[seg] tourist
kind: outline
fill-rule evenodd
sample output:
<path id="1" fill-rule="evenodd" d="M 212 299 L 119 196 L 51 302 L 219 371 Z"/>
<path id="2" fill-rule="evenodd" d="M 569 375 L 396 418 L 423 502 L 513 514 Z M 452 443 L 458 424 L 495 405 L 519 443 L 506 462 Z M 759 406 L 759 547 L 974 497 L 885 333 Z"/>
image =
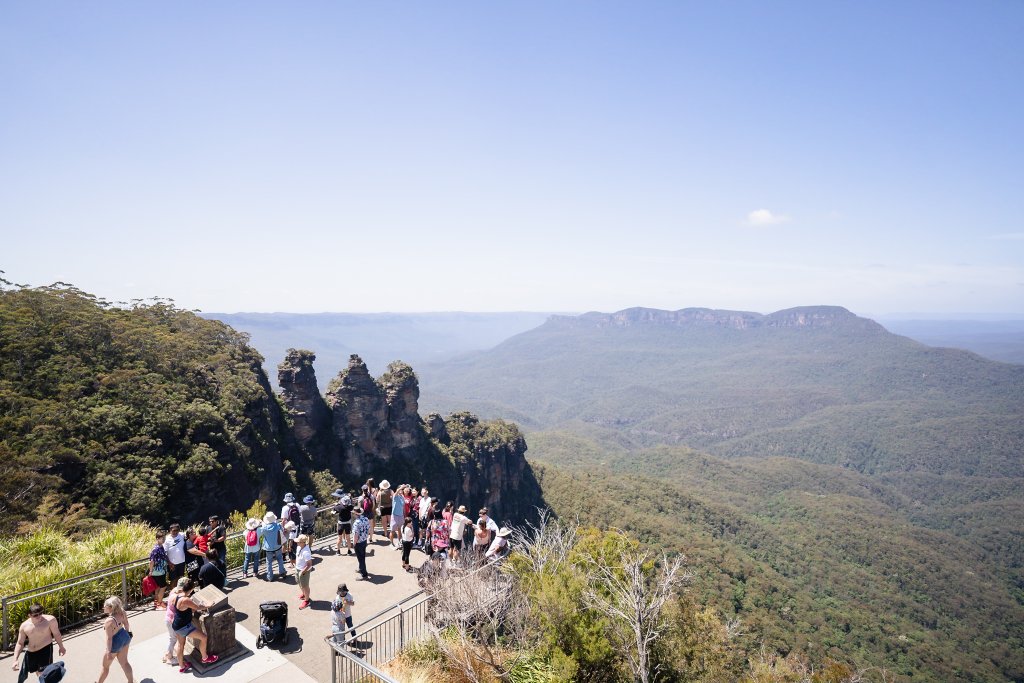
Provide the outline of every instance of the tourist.
<path id="1" fill-rule="evenodd" d="M 405 517 L 405 512 L 406 500 L 404 495 L 406 487 L 403 485 L 398 489 L 393 497 L 391 509 L 390 521 L 388 527 L 388 539 L 397 550 L 401 548 L 401 539 L 402 529 Z"/>
<path id="2" fill-rule="evenodd" d="M 309 606 L 310 600 L 310 577 L 313 567 L 312 556 L 309 544 L 310 540 L 309 536 L 305 534 L 300 534 L 296 540 L 297 548 L 296 571 L 297 582 L 300 589 L 300 601 L 299 609 L 304 609 Z"/>
<path id="3" fill-rule="evenodd" d="M 511 534 L 511 530 L 506 527 L 502 527 L 498 532 L 494 540 L 491 544 L 485 555 L 485 559 L 495 562 L 504 558 L 510 550 L 507 539 Z"/>
<path id="4" fill-rule="evenodd" d="M 332 619 L 332 633 L 335 643 L 344 644 L 344 633 L 347 627 L 350 631 L 350 635 L 353 640 L 356 634 L 353 624 L 351 608 L 355 601 L 346 584 L 342 583 L 338 586 L 336 597 L 331 603 Z"/>
<path id="5" fill-rule="evenodd" d="M 465 530 L 472 526 L 472 520 L 465 515 L 467 509 L 464 505 L 460 505 L 457 512 L 453 513 L 450 529 L 450 542 L 452 561 L 457 560 L 462 549 Z"/>
<path id="6" fill-rule="evenodd" d="M 446 520 L 450 528 L 454 512 L 454 503 L 451 501 L 447 501 L 441 513 L 442 517 Z"/>
<path id="7" fill-rule="evenodd" d="M 267 564 L 266 579 L 274 582 L 273 562 L 276 557 L 282 577 L 286 575 L 283 559 L 282 550 L 284 539 L 284 533 L 282 528 L 273 512 L 268 511 L 264 517 L 260 533 L 262 549 L 265 554 Z"/>
<path id="8" fill-rule="evenodd" d="M 487 550 L 490 544 L 490 531 L 487 527 L 486 521 L 482 519 L 478 521 L 474 530 L 473 549 L 478 559 L 482 560 L 484 554 Z"/>
<path id="9" fill-rule="evenodd" d="M 442 559 L 446 557 L 450 542 L 450 525 L 447 519 L 442 515 L 438 515 L 432 519 L 430 523 L 431 535 L 431 544 L 433 553 L 441 554 Z"/>
<path id="10" fill-rule="evenodd" d="M 419 507 L 418 512 L 419 526 L 418 543 L 420 548 L 429 547 L 427 526 L 430 520 L 431 500 L 427 486 L 423 486 L 420 490 Z"/>
<path id="11" fill-rule="evenodd" d="M 296 531 L 301 523 L 301 514 L 299 506 L 296 502 L 292 493 L 287 493 L 284 498 L 284 503 L 280 518 L 280 523 L 286 526 L 289 521 L 295 525 Z M 292 541 L 295 536 L 289 536 L 286 541 L 283 549 L 284 557 L 291 562 L 294 562 L 293 545 Z M 297 530 L 294 535 L 298 536 Z"/>
<path id="12" fill-rule="evenodd" d="M 166 533 L 159 529 L 155 534 L 155 545 L 149 555 L 149 567 L 148 574 L 156 585 L 154 600 L 154 609 L 164 609 L 163 597 L 168 583 L 167 576 L 169 566 L 168 557 L 164 545 L 166 538 Z"/>
<path id="13" fill-rule="evenodd" d="M 335 513 L 337 516 L 337 553 L 340 554 L 343 546 L 347 548 L 347 555 L 353 555 L 351 532 L 352 524 L 351 525 L 353 506 L 353 501 L 352 496 L 339 488 L 331 495 L 340 499 L 336 506 Z"/>
<path id="14" fill-rule="evenodd" d="M 209 517 L 210 531 L 208 537 L 208 548 L 217 552 L 218 560 L 222 573 L 226 573 L 227 550 L 226 543 L 226 527 L 217 515 L 213 515 Z"/>
<path id="15" fill-rule="evenodd" d="M 113 596 L 104 601 L 103 610 L 108 617 L 102 626 L 106 636 L 106 647 L 101 665 L 101 671 L 96 683 L 103 683 L 108 676 L 110 664 L 116 659 L 120 665 L 129 683 L 133 683 L 133 671 L 128 659 L 128 650 L 132 635 L 130 631 L 128 618 L 120 598 Z"/>
<path id="16" fill-rule="evenodd" d="M 413 529 L 415 538 L 414 543 L 414 547 L 418 547 L 420 535 L 420 494 L 418 489 L 414 488 L 411 491 L 411 501 L 409 514 L 413 520 Z"/>
<path id="17" fill-rule="evenodd" d="M 310 537 L 311 540 L 315 538 L 315 524 L 317 513 L 317 507 L 315 503 L 315 498 L 311 495 L 306 495 L 299 507 L 300 517 L 299 532 Z"/>
<path id="18" fill-rule="evenodd" d="M 405 519 L 403 523 L 401 539 L 402 543 L 402 560 L 403 568 L 408 572 L 413 570 L 410 564 L 410 555 L 415 539 L 415 534 L 413 524 L 413 520 L 411 517 Z"/>
<path id="19" fill-rule="evenodd" d="M 225 574 L 221 569 L 218 552 L 212 548 L 207 551 L 206 556 L 207 561 L 200 570 L 198 574 L 198 582 L 200 589 L 212 585 L 219 589 L 223 589 L 225 586 L 226 578 Z"/>
<path id="20" fill-rule="evenodd" d="M 358 564 L 357 572 L 359 573 L 361 580 L 367 580 L 369 577 L 366 567 L 366 549 L 370 533 L 370 523 L 367 517 L 361 508 L 358 507 L 353 510 L 353 534 L 355 542 L 355 552 Z"/>
<path id="21" fill-rule="evenodd" d="M 187 559 L 184 570 L 184 574 L 194 582 L 198 581 L 199 573 L 206 560 L 205 551 L 200 548 L 201 538 L 194 529 L 190 528 L 186 533 L 185 551 L 187 556 Z"/>
<path id="22" fill-rule="evenodd" d="M 203 525 L 199 527 L 198 532 L 194 540 L 195 546 L 200 552 L 205 563 L 206 552 L 210 549 L 209 543 L 209 539 L 211 531 L 209 525 Z"/>
<path id="23" fill-rule="evenodd" d="M 417 524 L 416 515 L 413 514 L 413 510 L 418 508 L 418 503 L 415 502 L 414 489 L 408 484 L 405 485 L 403 512 L 403 519 L 413 519 L 414 534 L 415 533 Z"/>
<path id="24" fill-rule="evenodd" d="M 57 643 L 59 655 L 64 656 L 66 652 L 56 618 L 43 612 L 43 607 L 36 602 L 29 606 L 29 617 L 19 626 L 14 653 L 12 670 L 21 669 L 17 683 L 25 683 L 29 674 L 41 671 L 53 662 L 53 642 Z M 25 656 L 19 661 L 23 651 Z"/>
<path id="25" fill-rule="evenodd" d="M 284 523 L 284 533 L 286 537 L 283 552 L 284 557 L 290 569 L 295 569 L 296 544 L 295 542 L 299 534 L 298 527 L 295 522 L 289 520 Z"/>
<path id="26" fill-rule="evenodd" d="M 489 516 L 489 512 L 487 507 L 482 507 L 479 512 L 478 523 L 482 520 L 484 521 L 489 532 L 488 545 L 494 540 L 494 534 L 496 534 L 499 528 L 496 522 Z"/>
<path id="27" fill-rule="evenodd" d="M 393 503 L 394 495 L 389 481 L 385 479 L 381 483 L 377 498 L 378 517 L 380 518 L 382 530 L 388 542 L 392 544 L 392 536 L 390 528 L 390 524 L 393 507 Z"/>
<path id="28" fill-rule="evenodd" d="M 207 654 L 207 636 L 197 629 L 193 622 L 193 611 L 208 611 L 207 607 L 193 601 L 192 595 L 196 587 L 189 578 L 182 578 L 178 584 L 178 594 L 173 598 L 175 614 L 172 624 L 177 641 L 176 658 L 180 665 L 179 672 L 184 673 L 191 669 L 191 664 L 184 659 L 185 638 L 192 637 L 200 651 L 202 664 L 212 664 L 218 660 L 218 656 Z"/>
<path id="29" fill-rule="evenodd" d="M 245 545 L 244 547 L 243 578 L 247 578 L 250 564 L 253 566 L 253 576 L 258 577 L 259 573 L 258 569 L 259 565 L 259 535 L 257 530 L 261 523 L 255 518 L 249 518 L 245 526 L 246 530 L 244 538 Z"/>
<path id="30" fill-rule="evenodd" d="M 169 572 L 168 577 L 169 581 L 172 585 L 176 583 L 179 578 L 184 577 L 186 561 L 185 547 L 186 537 L 179 532 L 181 528 L 179 523 L 175 522 L 169 526 L 169 533 L 164 542 L 164 546 L 169 562 Z"/>
<path id="31" fill-rule="evenodd" d="M 175 654 L 177 642 L 177 637 L 174 631 L 173 624 L 174 618 L 176 614 L 175 605 L 175 598 L 181 593 L 178 584 L 172 587 L 167 599 L 165 613 L 165 626 L 168 633 L 168 643 L 166 651 L 162 658 L 163 663 L 175 666 L 179 665 Z"/>
<path id="32" fill-rule="evenodd" d="M 373 481 L 372 477 L 368 482 L 362 486 L 360 499 L 358 504 L 369 524 L 370 528 L 370 533 L 368 541 L 372 542 L 373 538 L 375 511 L 376 501 L 372 489 L 370 485 Z"/>

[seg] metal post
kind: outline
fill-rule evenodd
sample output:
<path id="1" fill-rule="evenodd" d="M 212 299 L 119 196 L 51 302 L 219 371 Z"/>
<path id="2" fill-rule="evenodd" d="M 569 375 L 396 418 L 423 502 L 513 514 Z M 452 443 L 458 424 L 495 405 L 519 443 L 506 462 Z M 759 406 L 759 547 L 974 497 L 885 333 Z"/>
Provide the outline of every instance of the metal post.
<path id="1" fill-rule="evenodd" d="M 400 639 L 399 652 L 401 652 L 404 648 L 405 641 L 404 636 L 404 610 L 400 604 L 399 609 L 399 621 Z"/>
<path id="2" fill-rule="evenodd" d="M 127 570 L 126 566 L 122 565 L 121 571 L 122 589 L 122 602 L 127 608 L 128 604 L 128 593 L 127 574 Z"/>
<path id="3" fill-rule="evenodd" d="M 9 635 L 9 618 L 7 598 L 5 596 L 2 600 L 2 640 L 0 640 L 0 650 L 5 651 L 8 649 Z"/>
<path id="4" fill-rule="evenodd" d="M 338 654 L 333 645 L 333 643 L 330 647 L 332 652 L 331 665 L 331 677 L 332 683 L 338 683 L 338 669 L 337 664 Z"/>

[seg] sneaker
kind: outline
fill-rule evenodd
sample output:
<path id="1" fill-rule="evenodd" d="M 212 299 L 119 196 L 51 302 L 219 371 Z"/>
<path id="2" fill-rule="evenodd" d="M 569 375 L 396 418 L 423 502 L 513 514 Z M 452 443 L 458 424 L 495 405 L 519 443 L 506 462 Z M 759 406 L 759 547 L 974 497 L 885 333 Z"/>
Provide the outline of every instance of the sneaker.
<path id="1" fill-rule="evenodd" d="M 185 673 L 187 672 L 192 668 L 192 664 L 189 662 L 185 662 L 185 664 L 179 668 L 179 673 Z"/>
<path id="2" fill-rule="evenodd" d="M 301 600 L 304 600 L 305 598 L 304 594 L 300 593 L 297 597 Z"/>
<path id="3" fill-rule="evenodd" d="M 347 555 L 351 556 L 355 554 L 354 553 L 350 548 L 347 553 Z"/>
<path id="4" fill-rule="evenodd" d="M 212 664 L 218 661 L 219 657 L 216 655 L 210 655 L 200 661 L 204 664 Z"/>
<path id="5" fill-rule="evenodd" d="M 300 609 L 304 609 L 308 607 L 310 603 L 308 603 L 310 602 L 305 600 L 300 603 L 299 608 Z"/>

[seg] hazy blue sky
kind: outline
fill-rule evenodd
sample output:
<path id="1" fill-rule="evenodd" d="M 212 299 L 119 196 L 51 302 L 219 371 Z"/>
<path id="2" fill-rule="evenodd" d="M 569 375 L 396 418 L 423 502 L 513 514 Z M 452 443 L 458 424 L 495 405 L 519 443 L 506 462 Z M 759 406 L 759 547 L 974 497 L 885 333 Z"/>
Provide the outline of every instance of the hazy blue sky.
<path id="1" fill-rule="evenodd" d="M 670 308 L 702 306 L 768 311 L 801 304 L 838 304 L 869 315 L 901 311 L 1024 312 L 1024 2 L 754 2 L 266 3 L 250 2 L 3 2 L 0 6 L 0 267 L 13 281 L 37 285 L 63 280 L 114 301 L 160 295 L 206 311 L 612 310 L 637 305 Z"/>

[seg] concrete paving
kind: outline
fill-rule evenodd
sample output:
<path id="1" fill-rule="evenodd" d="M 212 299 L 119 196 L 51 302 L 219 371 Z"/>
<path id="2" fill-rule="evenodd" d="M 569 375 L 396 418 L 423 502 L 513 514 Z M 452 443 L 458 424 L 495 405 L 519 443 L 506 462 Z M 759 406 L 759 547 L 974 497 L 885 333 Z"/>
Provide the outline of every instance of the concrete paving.
<path id="1" fill-rule="evenodd" d="M 237 612 L 236 637 L 251 653 L 208 672 L 203 678 L 215 678 L 223 683 L 252 683 L 268 681 L 286 681 L 290 683 L 326 682 L 330 680 L 331 662 L 329 647 L 323 640 L 331 633 L 330 605 L 339 583 L 347 583 L 356 603 L 353 608 L 353 621 L 357 624 L 419 591 L 415 574 L 405 572 L 401 566 L 401 554 L 378 536 L 369 546 L 367 568 L 371 576 L 369 581 L 358 581 L 355 556 L 333 553 L 333 544 L 318 543 L 313 548 L 314 568 L 311 578 L 311 604 L 307 609 L 299 610 L 298 588 L 294 576 L 269 582 L 261 578 L 242 578 L 239 571 L 230 574 L 227 590 L 230 604 Z M 180 674 L 177 668 L 160 662 L 168 641 L 163 612 L 150 608 L 129 613 L 130 625 L 134 635 L 129 654 L 137 683 L 166 683 L 199 677 L 198 673 Z M 64 683 L 87 683 L 98 679 L 105 635 L 97 625 L 65 636 L 67 676 Z M 270 600 L 281 600 L 289 604 L 287 641 L 257 650 L 255 643 L 259 630 L 259 603 Z M 17 675 L 9 652 L 0 659 L 0 683 L 15 683 Z M 120 683 L 126 680 L 120 666 L 113 662 L 107 682 Z M 425 559 L 425 555 L 413 550 L 412 563 L 418 567 Z M 34 674 L 28 683 L 36 683 Z"/>

